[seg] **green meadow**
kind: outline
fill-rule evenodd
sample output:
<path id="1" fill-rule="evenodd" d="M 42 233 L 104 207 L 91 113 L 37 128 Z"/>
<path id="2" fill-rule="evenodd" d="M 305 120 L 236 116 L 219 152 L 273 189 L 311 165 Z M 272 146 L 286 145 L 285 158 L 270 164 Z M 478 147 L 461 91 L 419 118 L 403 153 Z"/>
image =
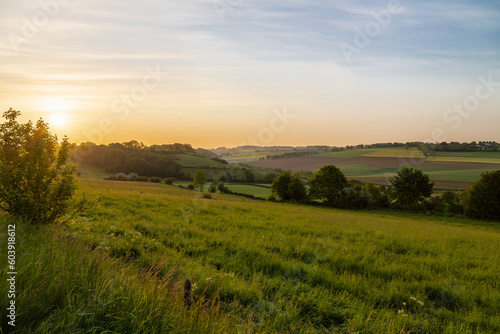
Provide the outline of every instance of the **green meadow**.
<path id="1" fill-rule="evenodd" d="M 19 333 L 367 333 L 500 333 L 500 223 L 389 212 L 356 212 L 317 207 L 254 201 L 230 195 L 216 194 L 205 200 L 200 193 L 162 184 L 83 179 L 78 196 L 89 201 L 88 208 L 63 225 L 36 229 L 17 222 L 17 302 Z M 189 308 L 183 300 L 183 282 L 187 277 L 193 284 Z M 6 328 L 6 298 L 1 298 L 2 328 Z M 7 265 L 5 257 L 0 260 L 0 269 L 5 277 Z M 1 232 L 5 237 L 7 217 L 2 217 Z M 0 293 L 5 296 L 7 287 L 2 285 Z"/>

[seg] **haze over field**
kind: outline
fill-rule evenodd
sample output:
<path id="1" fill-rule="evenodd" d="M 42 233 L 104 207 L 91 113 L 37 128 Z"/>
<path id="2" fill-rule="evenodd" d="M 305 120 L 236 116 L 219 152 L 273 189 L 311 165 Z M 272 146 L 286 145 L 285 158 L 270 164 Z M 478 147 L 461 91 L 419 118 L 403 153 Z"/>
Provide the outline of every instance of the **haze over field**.
<path id="1" fill-rule="evenodd" d="M 72 142 L 90 141 L 104 143 L 137 139 L 147 144 L 179 142 L 191 143 L 195 147 L 237 146 L 243 144 L 270 145 L 346 145 L 381 142 L 498 140 L 500 93 L 500 5 L 498 1 L 341 1 L 329 2 L 296 0 L 277 3 L 258 0 L 145 1 L 139 4 L 116 1 L 46 1 L 4 1 L 0 6 L 0 76 L 0 103 L 5 111 L 10 107 L 22 111 L 24 119 L 48 119 L 55 133 L 68 135 Z"/>

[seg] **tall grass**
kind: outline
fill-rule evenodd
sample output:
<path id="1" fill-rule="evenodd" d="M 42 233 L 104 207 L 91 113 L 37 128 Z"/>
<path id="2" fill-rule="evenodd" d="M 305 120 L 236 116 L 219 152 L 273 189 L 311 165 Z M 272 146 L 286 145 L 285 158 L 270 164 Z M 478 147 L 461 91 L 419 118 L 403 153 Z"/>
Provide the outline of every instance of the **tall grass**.
<path id="1" fill-rule="evenodd" d="M 2 333 L 132 333 L 205 333 L 224 332 L 235 325 L 234 319 L 227 313 L 221 312 L 221 305 L 217 293 L 195 299 L 191 308 L 187 309 L 182 298 L 182 287 L 176 265 L 167 267 L 161 257 L 146 268 L 139 269 L 131 262 L 124 262 L 117 258 L 113 258 L 102 252 L 93 251 L 67 233 L 64 228 L 47 227 L 36 229 L 24 225 L 18 236 L 16 299 L 17 316 L 15 327 L 8 325 L 5 311 L 7 307 L 7 287 L 2 283 L 1 298 Z M 1 220 L 3 236 L 7 220 L 4 216 Z M 2 261 L 2 277 L 5 277 L 7 264 Z"/>
<path id="2" fill-rule="evenodd" d="M 26 244 L 20 254 L 27 268 L 17 276 L 25 282 L 20 296 L 34 296 L 22 308 L 34 307 L 27 323 L 37 333 L 63 332 L 81 328 L 82 332 L 152 333 L 156 332 L 271 333 L 500 333 L 500 293 L 499 224 L 460 219 L 353 212 L 297 205 L 255 202 L 228 195 L 217 194 L 213 199 L 197 198 L 201 194 L 166 186 L 85 180 L 82 187 L 88 198 L 99 198 L 98 205 L 62 229 L 30 231 L 19 239 Z M 193 307 L 188 310 L 182 300 L 182 284 L 186 277 L 193 283 Z"/>

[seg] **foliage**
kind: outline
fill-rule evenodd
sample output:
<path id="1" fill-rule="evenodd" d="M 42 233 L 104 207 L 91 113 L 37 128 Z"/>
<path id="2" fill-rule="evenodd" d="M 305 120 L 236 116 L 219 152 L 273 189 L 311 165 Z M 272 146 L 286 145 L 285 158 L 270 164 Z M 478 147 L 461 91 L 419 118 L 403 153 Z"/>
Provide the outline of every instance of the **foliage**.
<path id="1" fill-rule="evenodd" d="M 309 184 L 309 196 L 312 198 L 317 198 L 330 205 L 333 205 L 340 197 L 340 192 L 346 187 L 347 183 L 345 175 L 335 166 L 331 165 L 327 165 L 320 168 L 311 178 Z"/>
<path id="2" fill-rule="evenodd" d="M 161 178 L 157 177 L 151 177 L 150 180 L 150 182 L 155 183 L 161 183 Z"/>
<path id="3" fill-rule="evenodd" d="M 113 143 L 106 145 L 98 145 L 89 142 L 81 144 L 72 151 L 72 160 L 79 163 L 83 163 L 103 168 L 108 172 L 113 173 L 134 173 L 145 176 L 167 177 L 175 177 L 182 178 L 181 171 L 182 166 L 174 160 L 174 154 L 189 152 L 194 152 L 190 145 L 184 144 L 160 145 L 154 145 L 149 147 L 134 140 L 133 141 L 122 143 Z"/>
<path id="4" fill-rule="evenodd" d="M 486 172 L 482 174 L 480 179 L 471 187 L 467 189 L 462 198 L 464 205 L 464 213 L 468 216 L 479 218 L 497 219 L 500 219 L 500 169 L 492 172 Z"/>
<path id="5" fill-rule="evenodd" d="M 288 186 L 288 189 L 289 197 L 292 201 L 296 201 L 298 202 L 303 201 L 307 199 L 307 191 L 304 185 L 300 179 L 298 177 L 294 176 L 295 177 L 292 177 Z"/>
<path id="6" fill-rule="evenodd" d="M 396 176 L 390 180 L 393 189 L 393 197 L 400 206 L 408 207 L 421 201 L 432 194 L 433 187 L 434 183 L 429 182 L 429 176 L 425 174 L 420 170 L 410 167 L 404 167 L 398 171 Z"/>
<path id="7" fill-rule="evenodd" d="M 255 181 L 255 177 L 254 173 L 250 170 L 246 169 L 244 169 L 245 179 L 246 182 L 251 183 Z"/>
<path id="8" fill-rule="evenodd" d="M 172 185 L 176 180 L 176 178 L 172 177 L 168 177 L 170 178 L 165 178 L 165 180 L 164 178 L 165 184 Z"/>
<path id="9" fill-rule="evenodd" d="M 206 182 L 206 178 L 204 170 L 198 169 L 195 174 L 194 176 L 193 183 L 193 187 L 195 188 L 200 187 L 200 191 L 203 191 L 203 187 Z"/>
<path id="10" fill-rule="evenodd" d="M 296 176 L 292 176 L 287 172 L 280 175 L 275 179 L 271 185 L 271 195 L 266 199 L 271 200 L 281 199 L 279 200 L 284 201 L 294 201 L 298 202 L 303 201 L 307 199 L 307 191 L 304 185 L 300 179 Z"/>
<path id="11" fill-rule="evenodd" d="M 21 113 L 11 108 L 2 115 L 8 121 L 0 125 L 0 209 L 14 216 L 18 216 L 35 224 L 45 224 L 54 222 L 66 214 L 70 206 L 70 201 L 77 189 L 75 174 L 77 168 L 69 162 L 69 153 L 71 146 L 66 136 L 59 145 L 56 135 L 50 134 L 48 125 L 41 119 L 34 126 L 31 121 L 25 124 L 18 123 L 16 119 Z"/>
<path id="12" fill-rule="evenodd" d="M 218 181 L 214 181 L 210 184 L 209 189 L 209 190 L 211 193 L 215 193 L 217 191 L 219 183 Z"/>
<path id="13" fill-rule="evenodd" d="M 273 194 L 278 198 L 283 201 L 287 201 L 290 200 L 289 193 L 289 185 L 291 180 L 291 176 L 290 174 L 285 172 L 281 174 L 275 179 L 271 185 L 271 189 L 272 193 Z"/>

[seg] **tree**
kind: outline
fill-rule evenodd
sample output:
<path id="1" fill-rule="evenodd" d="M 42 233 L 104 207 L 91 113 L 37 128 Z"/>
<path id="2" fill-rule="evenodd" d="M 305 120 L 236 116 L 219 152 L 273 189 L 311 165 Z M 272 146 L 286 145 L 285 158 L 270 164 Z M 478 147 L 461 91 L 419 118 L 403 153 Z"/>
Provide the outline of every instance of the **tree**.
<path id="1" fill-rule="evenodd" d="M 305 187 L 301 180 L 297 176 L 292 177 L 287 171 L 278 176 L 273 182 L 271 186 L 272 196 L 269 198 L 278 198 L 283 201 L 304 201 L 307 197 L 307 192 Z"/>
<path id="2" fill-rule="evenodd" d="M 347 184 L 347 181 L 345 176 L 340 169 L 332 165 L 327 165 L 320 168 L 311 178 L 309 184 L 309 194 L 311 198 L 317 198 L 330 205 L 332 205 L 340 198 L 340 193 Z"/>
<path id="3" fill-rule="evenodd" d="M 290 174 L 285 172 L 281 174 L 275 179 L 271 185 L 271 190 L 272 194 L 273 194 L 283 201 L 287 201 L 290 200 L 289 193 L 288 189 L 291 178 Z"/>
<path id="4" fill-rule="evenodd" d="M 194 176 L 193 183 L 194 188 L 200 187 L 200 191 L 203 191 L 203 187 L 206 182 L 206 178 L 205 173 L 203 170 L 198 169 L 195 174 Z"/>
<path id="5" fill-rule="evenodd" d="M 307 191 L 304 185 L 301 180 L 297 177 L 292 177 L 289 183 L 288 188 L 288 195 L 290 199 L 290 200 L 299 202 L 307 199 Z"/>
<path id="6" fill-rule="evenodd" d="M 412 167 L 404 167 L 399 170 L 396 176 L 392 179 L 390 181 L 394 190 L 393 197 L 400 205 L 407 207 L 420 201 L 432 194 L 434 183 L 429 182 L 429 177 L 420 170 Z"/>
<path id="7" fill-rule="evenodd" d="M 211 193 L 215 193 L 217 191 L 218 185 L 219 184 L 218 181 L 212 181 L 211 186 L 210 184 L 209 190 Z"/>
<path id="8" fill-rule="evenodd" d="M 482 219 L 486 218 L 491 219 L 500 219 L 500 170 L 482 173 L 480 179 L 462 195 L 462 199 L 464 204 L 464 211 L 465 215 Z"/>
<path id="9" fill-rule="evenodd" d="M 34 224 L 45 224 L 54 222 L 66 214 L 70 206 L 70 201 L 77 188 L 75 174 L 77 167 L 69 162 L 71 145 L 65 136 L 60 145 L 56 136 L 50 133 L 48 125 L 41 119 L 35 125 L 30 121 L 25 124 L 20 124 L 16 120 L 21 113 L 11 108 L 2 115 L 8 121 L 0 125 L 0 209 L 14 216 L 18 216 Z"/>

